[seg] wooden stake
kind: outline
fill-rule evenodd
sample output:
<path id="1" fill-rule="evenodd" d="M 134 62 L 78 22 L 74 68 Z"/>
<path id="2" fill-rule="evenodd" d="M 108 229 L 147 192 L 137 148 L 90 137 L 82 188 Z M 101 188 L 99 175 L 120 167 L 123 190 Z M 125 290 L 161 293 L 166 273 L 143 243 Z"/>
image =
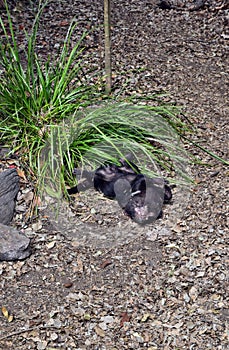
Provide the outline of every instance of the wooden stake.
<path id="1" fill-rule="evenodd" d="M 106 92 L 108 95 L 111 91 L 111 49 L 110 30 L 110 0 L 104 0 L 104 21 L 105 41 L 105 67 L 106 81 L 106 85 L 105 90 L 106 88 Z"/>

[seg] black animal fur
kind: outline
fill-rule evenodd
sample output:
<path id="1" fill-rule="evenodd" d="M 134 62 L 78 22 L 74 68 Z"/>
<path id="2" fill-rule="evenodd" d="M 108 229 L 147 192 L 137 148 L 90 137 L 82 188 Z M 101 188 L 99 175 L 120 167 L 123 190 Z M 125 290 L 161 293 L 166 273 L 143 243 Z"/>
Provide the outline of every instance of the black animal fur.
<path id="1" fill-rule="evenodd" d="M 77 176 L 81 175 L 84 179 L 76 186 L 68 190 L 69 194 L 77 193 L 92 187 L 104 194 L 106 197 L 117 200 L 119 204 L 127 215 L 134 221 L 140 224 L 144 224 L 152 222 L 162 215 L 162 208 L 163 204 L 169 202 L 172 197 L 172 192 L 170 187 L 166 181 L 162 178 L 150 178 L 140 173 L 140 171 L 135 164 L 121 159 L 120 161 L 120 165 L 109 163 L 102 165 L 94 172 L 74 170 L 74 174 Z"/>

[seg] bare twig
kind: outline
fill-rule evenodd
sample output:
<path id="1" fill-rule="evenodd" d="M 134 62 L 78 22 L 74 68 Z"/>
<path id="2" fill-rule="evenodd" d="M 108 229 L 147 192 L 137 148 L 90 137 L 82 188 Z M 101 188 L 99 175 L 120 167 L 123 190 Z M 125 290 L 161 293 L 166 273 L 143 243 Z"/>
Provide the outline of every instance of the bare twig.
<path id="1" fill-rule="evenodd" d="M 21 329 L 21 330 L 10 333 L 0 338 L 0 342 L 1 341 L 8 338 L 28 332 L 38 329 L 42 330 L 47 329 L 52 329 L 54 328 L 55 329 L 59 327 L 51 326 L 45 326 L 39 325 L 37 326 L 32 327 L 25 329 Z"/>

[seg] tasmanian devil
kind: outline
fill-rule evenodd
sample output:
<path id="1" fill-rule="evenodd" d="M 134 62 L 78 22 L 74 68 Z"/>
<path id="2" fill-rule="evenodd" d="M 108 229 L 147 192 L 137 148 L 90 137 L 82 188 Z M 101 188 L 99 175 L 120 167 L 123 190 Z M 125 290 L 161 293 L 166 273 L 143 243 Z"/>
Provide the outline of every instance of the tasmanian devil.
<path id="1" fill-rule="evenodd" d="M 76 176 L 82 175 L 80 176 L 85 179 L 76 186 L 68 190 L 69 194 L 77 193 L 92 187 L 101 192 L 107 197 L 113 199 L 115 198 L 128 216 L 134 221 L 140 224 L 144 224 L 149 223 L 161 216 L 163 203 L 171 201 L 172 195 L 171 189 L 164 179 L 160 178 L 150 178 L 140 173 L 140 171 L 134 163 L 120 159 L 120 165 L 109 163 L 102 165 L 94 172 L 76 169 L 73 171 Z"/>
<path id="2" fill-rule="evenodd" d="M 127 162 L 121 159 L 120 162 L 120 166 L 112 163 L 107 163 L 101 166 L 93 172 L 93 171 L 82 170 L 78 169 L 74 169 L 73 174 L 82 179 L 84 179 L 78 183 L 78 185 L 68 190 L 68 194 L 72 194 L 80 192 L 92 187 L 101 192 L 107 197 L 112 199 L 116 198 L 115 184 L 117 180 L 121 179 L 125 179 L 128 183 L 132 184 L 140 172 L 136 165 L 131 162 Z"/>
<path id="3" fill-rule="evenodd" d="M 172 193 L 170 187 L 165 183 L 164 179 L 160 178 L 149 178 L 143 175 L 137 178 L 135 182 L 133 183 L 131 195 L 124 208 L 124 211 L 136 222 L 140 224 L 146 224 L 151 222 L 162 216 L 162 207 L 164 203 L 169 201 L 172 197 Z"/>

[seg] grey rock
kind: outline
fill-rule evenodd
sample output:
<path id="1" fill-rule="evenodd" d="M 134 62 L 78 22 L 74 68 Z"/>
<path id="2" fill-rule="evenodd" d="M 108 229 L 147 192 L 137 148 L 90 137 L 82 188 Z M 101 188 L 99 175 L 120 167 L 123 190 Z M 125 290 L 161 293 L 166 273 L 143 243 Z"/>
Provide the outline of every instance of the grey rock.
<path id="1" fill-rule="evenodd" d="M 13 217 L 15 205 L 15 199 L 18 193 L 19 189 L 19 177 L 16 170 L 14 169 L 8 169 L 0 174 L 0 223 L 7 225 L 10 223 Z"/>
<path id="2" fill-rule="evenodd" d="M 22 260 L 26 258 L 31 255 L 30 239 L 23 234 L 18 231 L 14 228 L 0 223 L 0 261 L 7 261 Z"/>

